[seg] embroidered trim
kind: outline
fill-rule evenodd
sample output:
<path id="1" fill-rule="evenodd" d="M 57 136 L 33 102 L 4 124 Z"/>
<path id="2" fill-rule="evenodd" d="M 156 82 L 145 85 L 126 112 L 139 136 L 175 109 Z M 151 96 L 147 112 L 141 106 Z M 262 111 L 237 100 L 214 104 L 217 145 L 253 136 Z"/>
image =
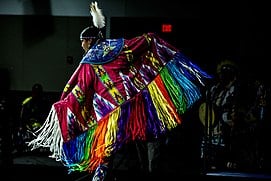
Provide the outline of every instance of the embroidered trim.
<path id="1" fill-rule="evenodd" d="M 79 103 L 80 104 L 85 100 L 85 96 L 83 92 L 79 86 L 77 84 L 72 91 L 73 95 L 75 96 Z"/>
<path id="2" fill-rule="evenodd" d="M 70 84 L 66 84 L 63 90 L 63 92 L 68 92 L 69 91 L 71 87 Z"/>
<path id="3" fill-rule="evenodd" d="M 100 79 L 101 81 L 107 89 L 110 94 L 115 101 L 118 105 L 122 104 L 124 101 L 124 99 L 118 90 L 114 85 L 113 81 L 112 81 L 107 73 L 104 69 L 102 65 L 92 65 L 97 75 Z"/>
<path id="4" fill-rule="evenodd" d="M 130 65 L 129 71 L 133 76 L 133 77 L 132 81 L 137 88 L 141 90 L 145 88 L 145 84 L 141 82 L 142 78 L 138 73 L 138 70 L 136 68 L 132 63 L 134 59 L 133 53 L 132 50 L 128 49 L 128 47 L 126 44 L 124 47 L 125 52 L 124 50 L 124 52 L 126 55 L 127 59 L 130 64 L 129 67 Z"/>

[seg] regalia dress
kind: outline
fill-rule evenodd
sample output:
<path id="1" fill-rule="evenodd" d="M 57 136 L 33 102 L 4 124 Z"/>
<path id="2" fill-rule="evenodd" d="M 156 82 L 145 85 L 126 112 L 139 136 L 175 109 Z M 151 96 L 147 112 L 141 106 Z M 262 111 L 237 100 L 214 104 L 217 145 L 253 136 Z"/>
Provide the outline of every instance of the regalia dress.
<path id="1" fill-rule="evenodd" d="M 182 116 L 201 96 L 201 87 L 205 86 L 204 81 L 210 78 L 208 74 L 195 64 L 179 50 L 164 40 L 154 33 L 147 33 L 130 39 L 118 38 L 120 39 L 105 39 L 100 41 L 92 47 L 82 59 L 79 65 L 67 83 L 59 100 L 52 105 L 51 110 L 45 122 L 42 126 L 36 133 L 37 137 L 28 144 L 33 149 L 40 147 L 49 147 L 51 153 L 51 157 L 61 162 L 68 168 L 69 172 L 78 171 L 83 171 L 92 172 L 109 157 L 120 149 L 123 145 L 136 140 L 147 140 L 157 138 L 166 134 L 178 125 L 182 123 Z"/>

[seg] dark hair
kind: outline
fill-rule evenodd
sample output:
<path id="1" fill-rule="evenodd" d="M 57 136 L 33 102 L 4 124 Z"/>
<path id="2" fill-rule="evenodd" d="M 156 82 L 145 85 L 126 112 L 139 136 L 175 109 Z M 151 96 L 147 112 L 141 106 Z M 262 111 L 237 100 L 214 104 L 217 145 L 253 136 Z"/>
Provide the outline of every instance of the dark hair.
<path id="1" fill-rule="evenodd" d="M 226 65 L 222 65 L 220 69 L 220 73 L 237 74 L 237 68 L 234 66 L 230 64 L 224 64 Z"/>
<path id="2" fill-rule="evenodd" d="M 37 83 L 35 83 L 32 87 L 32 91 L 42 92 L 43 90 L 43 86 L 41 84 Z"/>
<path id="3" fill-rule="evenodd" d="M 100 30 L 97 28 L 93 26 L 88 26 L 90 27 L 86 27 L 85 30 L 84 28 L 80 34 L 80 40 L 85 39 L 89 39 L 93 38 L 96 39 L 100 36 L 99 35 Z"/>

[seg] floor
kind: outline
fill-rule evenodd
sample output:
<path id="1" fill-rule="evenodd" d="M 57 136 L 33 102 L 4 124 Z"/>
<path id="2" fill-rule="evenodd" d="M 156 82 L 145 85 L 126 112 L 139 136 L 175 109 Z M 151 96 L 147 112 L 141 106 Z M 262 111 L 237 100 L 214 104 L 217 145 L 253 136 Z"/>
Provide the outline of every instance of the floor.
<path id="1" fill-rule="evenodd" d="M 85 173 L 73 173 L 69 174 L 64 166 L 60 163 L 55 161 L 51 158 L 42 156 L 36 156 L 28 155 L 14 158 L 13 163 L 10 167 L 2 169 L 2 174 L 1 180 L 9 181 L 22 180 L 32 181 L 41 180 L 52 180 L 75 181 L 90 181 L 92 176 Z M 115 169 L 109 174 L 108 181 L 146 180 L 150 181 L 153 180 L 159 181 L 172 180 L 183 180 L 203 179 L 212 181 L 213 180 L 237 181 L 252 180 L 271 180 L 271 174 L 263 173 L 254 173 L 226 171 L 217 171 L 204 173 L 188 172 L 186 173 L 167 170 L 165 173 L 159 173 L 159 177 L 157 177 L 137 172 L 137 170 L 133 170 L 126 167 L 124 163 Z"/>

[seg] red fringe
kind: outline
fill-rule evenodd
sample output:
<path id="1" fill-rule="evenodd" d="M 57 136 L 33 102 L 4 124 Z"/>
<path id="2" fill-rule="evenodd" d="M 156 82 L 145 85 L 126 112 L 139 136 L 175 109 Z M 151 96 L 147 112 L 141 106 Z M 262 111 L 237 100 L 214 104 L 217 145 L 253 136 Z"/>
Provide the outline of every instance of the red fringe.
<path id="1" fill-rule="evenodd" d="M 142 96 L 142 94 L 138 94 L 135 98 L 135 101 L 132 101 L 132 103 L 130 109 L 131 110 L 128 123 L 127 129 L 128 133 L 131 137 L 131 141 L 132 140 L 140 139 L 145 140 L 146 138 L 147 122 L 145 121 L 146 119 L 146 111 L 144 106 L 144 102 Z"/>
<path id="2" fill-rule="evenodd" d="M 98 122 L 98 125 L 95 131 L 94 136 L 93 144 L 91 146 L 90 155 L 91 153 L 90 166 L 90 171 L 94 171 L 101 163 L 104 163 L 104 158 L 106 158 L 105 152 L 106 148 L 105 141 L 105 136 L 107 131 L 107 127 L 109 118 L 109 114 L 107 114 L 103 119 Z"/>
<path id="3" fill-rule="evenodd" d="M 158 85 L 156 86 L 160 88 L 159 89 L 162 93 L 164 98 L 166 99 L 168 104 L 173 112 L 171 112 L 171 115 L 173 115 L 175 119 L 176 122 L 180 124 L 181 124 L 182 121 L 181 118 L 177 112 L 177 111 L 173 103 L 170 98 L 170 96 L 167 91 L 163 82 L 163 81 L 160 76 L 157 76 L 154 81 L 156 81 L 154 82 Z"/>

